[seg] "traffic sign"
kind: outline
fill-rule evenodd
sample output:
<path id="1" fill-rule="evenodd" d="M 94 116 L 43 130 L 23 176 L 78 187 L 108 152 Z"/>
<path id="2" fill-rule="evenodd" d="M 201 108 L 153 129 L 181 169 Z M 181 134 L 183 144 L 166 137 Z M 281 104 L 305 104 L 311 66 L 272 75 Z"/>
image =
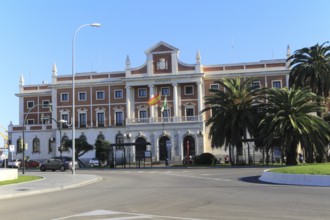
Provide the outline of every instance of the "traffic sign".
<path id="1" fill-rule="evenodd" d="M 15 152 L 15 146 L 13 145 L 9 145 L 9 148 L 10 152 Z"/>

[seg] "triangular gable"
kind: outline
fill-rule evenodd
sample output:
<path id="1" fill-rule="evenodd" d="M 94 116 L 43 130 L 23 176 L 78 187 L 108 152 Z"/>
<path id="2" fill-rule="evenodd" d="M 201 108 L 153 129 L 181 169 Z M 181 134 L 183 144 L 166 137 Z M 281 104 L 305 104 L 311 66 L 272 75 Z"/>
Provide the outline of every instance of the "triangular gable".
<path id="1" fill-rule="evenodd" d="M 161 52 L 170 52 L 174 51 L 177 52 L 178 50 L 178 49 L 162 41 L 160 42 L 146 51 L 145 52 L 146 54 L 150 53 Z"/>

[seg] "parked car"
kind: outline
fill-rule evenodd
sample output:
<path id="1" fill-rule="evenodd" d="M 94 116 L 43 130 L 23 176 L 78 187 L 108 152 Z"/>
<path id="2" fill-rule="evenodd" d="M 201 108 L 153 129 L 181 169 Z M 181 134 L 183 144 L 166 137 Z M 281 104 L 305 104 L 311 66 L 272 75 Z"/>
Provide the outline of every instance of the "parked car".
<path id="1" fill-rule="evenodd" d="M 0 161 L 1 167 L 4 167 L 5 163 L 7 168 L 8 161 L 9 160 L 5 159 Z"/>
<path id="2" fill-rule="evenodd" d="M 19 168 L 21 165 L 21 161 L 17 159 L 13 159 L 15 160 L 9 160 L 7 164 L 7 167 L 15 168 Z"/>
<path id="3" fill-rule="evenodd" d="M 91 167 L 98 166 L 102 165 L 100 166 L 105 166 L 107 163 L 105 161 L 100 163 L 100 162 L 97 158 L 93 158 L 89 160 L 89 166 Z"/>
<path id="4" fill-rule="evenodd" d="M 25 167 L 28 168 L 35 168 L 39 167 L 40 163 L 38 161 L 32 160 L 28 160 L 26 161 L 25 162 Z M 23 166 L 22 160 L 18 160 L 21 162 L 20 167 L 21 169 Z"/>
<path id="5" fill-rule="evenodd" d="M 68 169 L 72 170 L 72 158 L 70 157 L 54 157 L 47 160 L 40 164 L 40 170 L 43 171 L 50 170 L 54 171 L 59 170 L 64 171 Z M 75 164 L 76 170 L 79 166 L 77 162 L 76 161 Z"/>
<path id="6" fill-rule="evenodd" d="M 8 162 L 7 164 L 7 159 L 3 159 L 5 160 L 1 160 L 0 164 L 1 162 L 1 167 L 4 167 L 5 163 L 7 167 Z"/>

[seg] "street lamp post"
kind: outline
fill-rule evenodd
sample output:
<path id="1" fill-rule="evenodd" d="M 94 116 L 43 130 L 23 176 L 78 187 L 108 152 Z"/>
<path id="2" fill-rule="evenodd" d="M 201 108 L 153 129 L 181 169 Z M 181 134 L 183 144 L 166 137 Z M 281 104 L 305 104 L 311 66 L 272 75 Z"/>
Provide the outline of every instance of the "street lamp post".
<path id="1" fill-rule="evenodd" d="M 98 23 L 92 23 L 90 24 L 84 24 L 78 27 L 74 33 L 72 43 L 72 165 L 72 174 L 75 175 L 75 39 L 77 34 L 81 28 L 89 26 L 94 27 L 99 27 L 102 25 Z"/>

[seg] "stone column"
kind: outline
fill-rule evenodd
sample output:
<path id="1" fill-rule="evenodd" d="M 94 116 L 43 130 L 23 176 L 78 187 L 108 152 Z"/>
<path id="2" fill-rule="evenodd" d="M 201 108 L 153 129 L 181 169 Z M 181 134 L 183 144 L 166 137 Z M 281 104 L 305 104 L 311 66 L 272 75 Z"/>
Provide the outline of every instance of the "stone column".
<path id="1" fill-rule="evenodd" d="M 172 84 L 173 88 L 173 102 L 174 118 L 174 122 L 178 121 L 178 115 L 179 117 L 178 108 L 178 85 L 179 84 L 176 83 Z"/>
<path id="2" fill-rule="evenodd" d="M 198 115 L 200 111 L 201 112 L 203 108 L 203 96 L 202 83 L 200 80 L 198 83 L 197 81 L 197 85 L 198 101 Z"/>
<path id="3" fill-rule="evenodd" d="M 150 120 L 153 121 L 155 116 L 154 110 L 154 106 L 150 106 Z M 154 87 L 153 85 L 149 85 L 149 96 L 150 98 L 154 96 L 155 95 L 154 92 Z"/>
<path id="4" fill-rule="evenodd" d="M 131 116 L 131 88 L 130 86 L 126 86 L 126 113 L 127 117 L 126 117 L 128 122 L 130 122 Z"/>

